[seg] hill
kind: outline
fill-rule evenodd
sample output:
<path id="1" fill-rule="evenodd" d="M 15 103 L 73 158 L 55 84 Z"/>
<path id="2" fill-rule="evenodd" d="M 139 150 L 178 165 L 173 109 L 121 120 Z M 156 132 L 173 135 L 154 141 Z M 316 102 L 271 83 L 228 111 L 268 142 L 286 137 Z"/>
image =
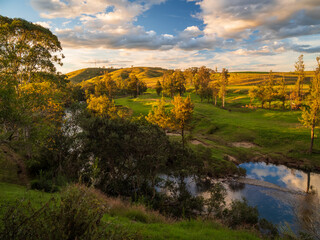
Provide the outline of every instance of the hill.
<path id="1" fill-rule="evenodd" d="M 106 72 L 110 72 L 115 71 L 118 69 L 102 68 L 85 68 L 83 69 L 77 70 L 66 74 L 69 80 L 73 83 L 80 83 L 80 82 L 88 80 L 95 77 L 103 75 Z"/>
<path id="2" fill-rule="evenodd" d="M 90 68 L 82 69 L 68 73 L 67 75 L 69 80 L 74 83 L 78 83 L 89 80 L 96 77 L 102 76 L 105 72 L 109 72 L 111 76 L 114 80 L 122 80 L 128 78 L 131 73 L 136 75 L 139 79 L 145 81 L 149 88 L 155 85 L 157 81 L 162 79 L 163 73 L 167 70 L 162 68 L 154 67 L 133 67 L 131 68 L 116 69 L 104 68 Z"/>
<path id="3" fill-rule="evenodd" d="M 245 86 L 252 85 L 256 85 L 268 79 L 269 75 L 269 72 L 230 72 L 230 76 L 229 83 L 231 85 Z M 297 76 L 298 75 L 293 72 L 273 72 L 274 79 L 277 81 L 284 77 L 288 85 L 290 85 L 295 84 L 297 80 Z M 307 71 L 305 75 L 305 83 L 308 83 L 313 76 L 313 72 L 311 71 Z"/>
<path id="4" fill-rule="evenodd" d="M 86 68 L 71 72 L 67 74 L 69 80 L 74 83 L 80 83 L 80 82 L 92 79 L 92 78 L 102 76 L 105 72 L 109 72 L 111 76 L 114 80 L 123 80 L 129 77 L 131 73 L 135 74 L 139 79 L 145 81 L 148 87 L 153 87 L 158 80 L 162 80 L 163 73 L 168 70 L 162 68 L 156 67 L 132 67 L 130 68 L 115 69 L 105 68 Z M 269 72 L 230 72 L 230 76 L 229 83 L 231 85 L 244 86 L 255 85 L 259 84 L 269 78 Z M 284 77 L 288 85 L 294 85 L 297 79 L 297 75 L 293 72 L 273 72 L 274 78 L 277 81 Z M 307 71 L 305 75 L 305 83 L 308 83 L 313 76 L 313 71 Z"/>

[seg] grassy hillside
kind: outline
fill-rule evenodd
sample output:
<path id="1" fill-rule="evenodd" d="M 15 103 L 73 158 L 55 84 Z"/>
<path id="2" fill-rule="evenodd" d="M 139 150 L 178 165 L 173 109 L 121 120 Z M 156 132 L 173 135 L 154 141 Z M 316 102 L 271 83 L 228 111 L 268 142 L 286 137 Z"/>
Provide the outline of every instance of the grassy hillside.
<path id="1" fill-rule="evenodd" d="M 139 79 L 145 81 L 149 87 L 154 87 L 157 81 L 162 79 L 163 73 L 167 70 L 162 68 L 152 67 L 134 67 L 132 68 L 115 69 L 93 68 L 86 68 L 71 72 L 67 74 L 69 80 L 74 83 L 79 83 L 93 78 L 98 76 L 102 76 L 104 72 L 108 71 L 114 80 L 121 80 L 126 78 L 132 73 L 136 75 Z M 248 87 L 253 86 L 259 84 L 265 80 L 269 78 L 269 72 L 231 72 L 230 75 L 229 84 L 241 87 Z M 288 85 L 294 85 L 297 79 L 297 75 L 293 72 L 274 72 L 273 74 L 276 81 L 284 77 Z M 306 74 L 305 83 L 308 83 L 313 76 L 313 72 L 309 70 Z"/>
<path id="2" fill-rule="evenodd" d="M 320 147 L 318 138 L 315 141 L 313 156 L 307 153 L 310 142 L 310 130 L 303 127 L 299 120 L 301 113 L 300 111 L 284 111 L 277 109 L 273 110 L 256 108 L 252 109 L 243 107 L 251 101 L 245 92 L 232 89 L 228 93 L 226 101 L 227 105 L 227 109 L 223 109 L 205 101 L 202 102 L 198 96 L 191 92 L 191 98 L 195 105 L 192 128 L 189 132 L 189 139 L 198 140 L 204 145 L 213 149 L 214 156 L 221 159 L 230 156 L 238 161 L 268 161 L 276 163 L 283 163 L 295 167 L 299 167 L 312 166 L 320 172 Z M 154 90 L 149 89 L 147 93 L 137 98 L 124 97 L 115 100 L 116 104 L 126 106 L 132 109 L 134 115 L 147 114 L 151 110 L 152 106 L 160 97 L 156 94 Z M 254 144 L 248 148 L 233 146 L 238 142 L 248 142 Z M 166 98 L 169 105 L 172 99 Z"/>
<path id="3" fill-rule="evenodd" d="M 69 80 L 74 83 L 79 83 L 83 81 L 89 80 L 93 78 L 98 76 L 102 76 L 106 71 L 110 73 L 111 77 L 115 80 L 120 80 L 128 78 L 131 73 L 136 75 L 139 79 L 144 81 L 147 83 L 148 87 L 153 87 L 156 83 L 157 81 L 162 79 L 163 74 L 166 70 L 161 68 L 141 67 L 134 67 L 132 68 L 114 69 L 92 68 L 81 69 L 67 74 Z"/>
<path id="4" fill-rule="evenodd" d="M 84 68 L 86 69 L 82 69 L 71 72 L 66 74 L 69 80 L 73 83 L 80 83 L 80 82 L 88 80 L 95 77 L 103 75 L 106 71 L 109 72 L 116 71 L 116 69 L 97 68 Z"/>
<path id="5" fill-rule="evenodd" d="M 232 85 L 246 86 L 251 85 L 256 85 L 268 79 L 269 75 L 269 72 L 231 72 L 230 75 L 229 84 Z M 283 76 L 288 85 L 290 85 L 295 84 L 295 83 L 297 79 L 297 75 L 293 72 L 274 72 L 273 74 L 275 81 L 280 80 Z M 310 72 L 306 72 L 306 76 L 305 83 L 308 83 L 313 76 L 313 72 L 309 71 Z"/>
<path id="6" fill-rule="evenodd" d="M 250 240 L 260 239 L 255 233 L 242 230 L 231 230 L 224 227 L 217 223 L 210 221 L 195 220 L 189 221 L 175 221 L 171 219 L 167 219 L 155 212 L 148 210 L 142 206 L 128 204 L 119 199 L 105 198 L 109 211 L 103 216 L 102 221 L 118 230 L 125 229 L 126 232 L 131 232 L 138 235 L 138 239 L 152 239 L 156 240 L 167 239 L 182 239 L 189 240 L 200 239 L 235 240 L 245 239 Z M 51 194 L 33 190 L 28 190 L 24 187 L 12 184 L 4 183 L 0 183 L 0 204 L 7 202 L 13 202 L 20 199 L 24 199 L 31 202 L 29 203 L 37 209 L 38 209 L 46 203 L 53 197 L 60 198 L 60 193 Z M 2 211 L 0 211 L 0 220 L 2 217 Z"/>

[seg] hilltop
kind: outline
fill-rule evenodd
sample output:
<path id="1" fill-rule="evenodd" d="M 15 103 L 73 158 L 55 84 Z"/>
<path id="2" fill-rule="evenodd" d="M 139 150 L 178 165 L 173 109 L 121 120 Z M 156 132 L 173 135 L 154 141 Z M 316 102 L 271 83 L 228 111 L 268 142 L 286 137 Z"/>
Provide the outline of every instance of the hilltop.
<path id="1" fill-rule="evenodd" d="M 145 81 L 150 88 L 155 85 L 157 81 L 162 79 L 163 73 L 168 70 L 157 67 L 132 67 L 130 68 L 115 69 L 107 68 L 87 68 L 74 71 L 66 74 L 69 80 L 73 83 L 78 83 L 89 80 L 96 77 L 102 76 L 106 72 L 110 73 L 110 76 L 115 80 L 119 80 L 128 78 L 131 73 L 135 74 L 139 79 Z"/>
<path id="2" fill-rule="evenodd" d="M 74 71 L 66 74 L 71 82 L 76 84 L 85 81 L 89 80 L 93 78 L 102 76 L 106 72 L 110 73 L 111 77 L 115 80 L 123 80 L 129 77 L 131 73 L 135 74 L 139 79 L 144 81 L 149 87 L 153 87 L 158 80 L 162 80 L 163 73 L 168 70 L 158 67 L 132 67 L 130 68 L 113 69 L 111 68 L 86 68 Z M 255 85 L 259 84 L 265 80 L 269 78 L 269 72 L 230 72 L 230 76 L 229 83 L 231 85 L 244 86 Z M 288 85 L 293 85 L 297 81 L 297 75 L 293 72 L 273 72 L 274 79 L 277 81 L 284 77 Z M 305 77 L 305 83 L 308 83 L 312 77 L 314 73 L 311 71 L 307 71 Z"/>

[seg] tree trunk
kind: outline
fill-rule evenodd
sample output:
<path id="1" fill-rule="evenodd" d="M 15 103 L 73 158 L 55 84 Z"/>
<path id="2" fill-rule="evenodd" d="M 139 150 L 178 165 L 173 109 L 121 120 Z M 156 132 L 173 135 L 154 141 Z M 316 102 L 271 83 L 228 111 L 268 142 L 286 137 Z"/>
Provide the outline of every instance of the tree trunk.
<path id="1" fill-rule="evenodd" d="M 217 104 L 217 96 L 215 96 L 215 107 Z"/>
<path id="2" fill-rule="evenodd" d="M 285 107 L 285 100 L 283 100 L 283 107 L 282 105 L 284 111 Z"/>
<path id="3" fill-rule="evenodd" d="M 315 124 L 313 123 L 311 130 L 311 140 L 310 145 L 309 154 L 312 154 L 314 139 L 314 132 Z"/>
<path id="4" fill-rule="evenodd" d="M 225 96 L 223 94 L 222 101 L 223 99 L 222 106 L 224 109 L 225 105 Z"/>
<path id="5" fill-rule="evenodd" d="M 181 130 L 182 142 L 183 150 L 184 148 L 184 144 L 185 146 L 184 141 L 184 126 Z"/>

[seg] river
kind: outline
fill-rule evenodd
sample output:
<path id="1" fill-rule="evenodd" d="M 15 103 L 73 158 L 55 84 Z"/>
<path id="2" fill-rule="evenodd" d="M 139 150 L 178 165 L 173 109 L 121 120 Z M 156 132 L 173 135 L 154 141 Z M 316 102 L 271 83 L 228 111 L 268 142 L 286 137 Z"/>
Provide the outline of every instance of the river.
<path id="1" fill-rule="evenodd" d="M 293 232 L 297 233 L 300 231 L 314 231 L 317 236 L 320 236 L 320 174 L 314 173 L 306 173 L 302 171 L 289 168 L 285 166 L 262 163 L 244 163 L 239 166 L 247 170 L 247 177 L 236 180 L 222 180 L 228 192 L 226 200 L 227 204 L 233 200 L 245 198 L 248 200 L 248 204 L 252 206 L 256 206 L 261 217 L 266 219 L 277 225 L 280 229 L 288 225 Z M 202 195 L 204 198 L 208 197 L 208 193 L 199 191 L 193 181 L 189 178 L 189 190 L 194 194 Z"/>

